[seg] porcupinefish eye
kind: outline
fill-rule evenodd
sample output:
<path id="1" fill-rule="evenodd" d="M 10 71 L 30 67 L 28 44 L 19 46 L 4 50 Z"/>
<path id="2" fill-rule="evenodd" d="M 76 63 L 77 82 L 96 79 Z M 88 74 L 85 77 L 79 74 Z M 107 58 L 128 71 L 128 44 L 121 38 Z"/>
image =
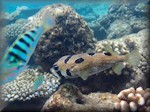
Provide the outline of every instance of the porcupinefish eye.
<path id="1" fill-rule="evenodd" d="M 96 54 L 94 53 L 88 53 L 88 55 L 92 56 Z"/>
<path id="2" fill-rule="evenodd" d="M 112 54 L 108 52 L 104 52 L 104 55 L 108 56 L 112 56 Z"/>
<path id="3" fill-rule="evenodd" d="M 55 64 L 54 63 L 53 67 L 57 72 L 59 69 L 59 67 Z"/>
<path id="4" fill-rule="evenodd" d="M 78 64 L 83 62 L 85 60 L 83 58 L 79 58 L 75 60 L 75 64 L 76 62 Z"/>

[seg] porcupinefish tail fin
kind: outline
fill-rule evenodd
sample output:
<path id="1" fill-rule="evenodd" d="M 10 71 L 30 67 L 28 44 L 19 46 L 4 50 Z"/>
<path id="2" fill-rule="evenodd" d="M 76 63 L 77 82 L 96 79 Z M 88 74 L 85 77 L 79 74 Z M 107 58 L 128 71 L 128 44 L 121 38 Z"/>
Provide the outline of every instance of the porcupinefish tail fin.
<path id="1" fill-rule="evenodd" d="M 126 66 L 124 66 L 123 62 L 120 62 L 118 63 L 113 67 L 112 68 L 114 72 L 118 75 L 120 75 L 122 71 L 122 69 Z"/>
<path id="2" fill-rule="evenodd" d="M 106 45 L 105 46 L 105 51 L 110 53 L 111 55 L 116 56 L 119 54 L 111 49 L 113 48 L 109 47 L 112 45 L 108 44 Z"/>
<path id="3" fill-rule="evenodd" d="M 44 17 L 43 18 L 42 25 L 44 29 L 45 32 L 50 29 L 54 27 L 56 24 L 54 16 L 53 18 L 52 15 L 48 14 L 45 13 Z"/>
<path id="4" fill-rule="evenodd" d="M 139 62 L 140 64 L 140 59 L 141 59 L 140 55 L 137 49 L 134 50 L 130 53 L 126 55 L 126 60 L 130 65 L 135 67 L 138 66 Z"/>
<path id="5" fill-rule="evenodd" d="M 120 75 L 122 71 L 122 70 L 124 67 L 124 66 L 123 62 L 118 62 L 120 63 L 116 63 L 112 68 L 114 72 L 118 75 Z M 110 46 L 112 45 L 108 44 L 105 46 L 105 51 L 108 52 L 113 56 L 118 56 L 118 53 L 112 50 L 112 48 Z"/>

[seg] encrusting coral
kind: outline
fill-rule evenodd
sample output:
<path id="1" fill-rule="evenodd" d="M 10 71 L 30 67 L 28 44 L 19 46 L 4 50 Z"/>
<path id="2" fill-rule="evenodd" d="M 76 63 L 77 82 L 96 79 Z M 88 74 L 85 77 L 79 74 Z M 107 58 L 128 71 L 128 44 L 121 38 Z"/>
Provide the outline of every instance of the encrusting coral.
<path id="1" fill-rule="evenodd" d="M 1 85 L 0 97 L 3 101 L 7 101 L 9 102 L 17 100 L 23 100 L 21 101 L 30 100 L 39 97 L 43 97 L 51 95 L 57 88 L 60 84 L 59 79 L 58 79 L 51 74 L 45 72 L 43 73 L 39 72 L 38 69 L 28 69 L 26 70 L 17 76 L 17 78 L 13 81 L 2 86 Z M 36 90 L 34 91 L 33 87 L 34 81 L 39 75 L 43 75 L 44 76 L 44 80 L 42 85 Z"/>
<path id="2" fill-rule="evenodd" d="M 142 87 L 139 87 L 135 89 L 132 86 L 131 88 L 123 90 L 118 94 L 119 101 L 115 103 L 115 108 L 116 110 L 120 110 L 122 112 L 129 112 L 129 111 L 133 112 L 137 111 L 140 112 L 149 112 L 150 110 L 150 88 L 148 88 L 144 90 L 143 89 Z"/>

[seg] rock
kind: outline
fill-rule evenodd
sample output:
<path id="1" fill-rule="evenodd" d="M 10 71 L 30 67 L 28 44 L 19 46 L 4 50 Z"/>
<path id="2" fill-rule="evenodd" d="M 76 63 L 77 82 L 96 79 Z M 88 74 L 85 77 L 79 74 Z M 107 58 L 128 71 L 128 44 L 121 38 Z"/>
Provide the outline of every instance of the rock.
<path id="1" fill-rule="evenodd" d="M 145 2 L 145 4 L 138 2 L 133 3 L 131 2 L 127 2 L 123 3 L 120 3 L 112 4 L 109 9 L 108 12 L 108 14 L 93 21 L 89 23 L 90 27 L 97 32 L 94 32 L 94 36 L 100 40 L 104 39 L 105 38 L 119 38 L 122 36 L 128 35 L 129 34 L 136 33 L 143 29 L 149 28 L 149 11 Z"/>
<path id="2" fill-rule="evenodd" d="M 108 29 L 108 34 L 107 38 L 109 39 L 112 38 L 121 37 L 125 35 L 130 34 L 132 32 L 132 28 L 131 28 L 130 24 L 129 24 L 125 21 L 121 20 L 117 20 L 112 23 L 111 24 L 111 25 Z"/>
<path id="3" fill-rule="evenodd" d="M 115 100 L 116 102 L 117 100 L 117 96 L 115 94 L 107 93 L 93 93 L 86 95 L 82 94 L 78 89 L 78 88 L 72 85 L 68 84 L 64 84 L 51 96 L 50 97 L 46 102 L 43 107 L 42 112 L 47 112 L 51 111 L 56 112 L 61 112 L 62 110 L 66 112 L 78 111 L 95 112 L 100 112 L 113 111 L 114 107 Z"/>

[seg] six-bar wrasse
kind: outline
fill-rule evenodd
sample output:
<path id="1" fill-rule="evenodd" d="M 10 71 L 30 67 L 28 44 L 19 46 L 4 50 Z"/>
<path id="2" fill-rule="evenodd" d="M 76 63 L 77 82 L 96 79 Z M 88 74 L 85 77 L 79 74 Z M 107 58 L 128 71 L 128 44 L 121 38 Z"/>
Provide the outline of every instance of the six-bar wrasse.
<path id="1" fill-rule="evenodd" d="M 18 74 L 23 70 L 24 70 L 30 58 L 33 53 L 38 42 L 42 34 L 48 30 L 49 29 L 55 26 L 55 22 L 54 18 L 49 15 L 50 14 L 45 14 L 45 16 L 40 25 L 36 27 L 32 30 L 25 33 L 21 36 L 16 39 L 14 43 L 10 47 L 5 54 L 0 64 L 0 85 L 2 85 L 15 79 Z"/>

